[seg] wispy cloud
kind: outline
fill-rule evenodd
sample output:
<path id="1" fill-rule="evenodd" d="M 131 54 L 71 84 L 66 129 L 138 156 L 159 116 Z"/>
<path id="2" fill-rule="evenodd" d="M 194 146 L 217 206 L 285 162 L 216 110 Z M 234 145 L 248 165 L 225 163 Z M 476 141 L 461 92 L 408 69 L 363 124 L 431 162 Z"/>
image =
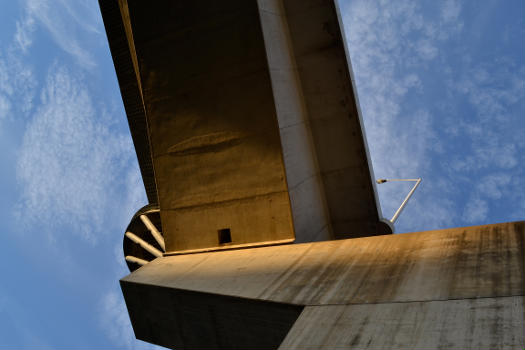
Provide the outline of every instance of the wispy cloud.
<path id="1" fill-rule="evenodd" d="M 440 18 L 433 19 L 425 18 L 416 2 L 408 1 L 386 2 L 354 1 L 348 6 L 343 8 L 351 57 L 356 78 L 360 102 L 364 116 L 365 126 L 375 173 L 379 177 L 427 178 L 430 171 L 430 153 L 435 151 L 439 152 L 442 147 L 434 129 L 432 110 L 423 105 L 406 109 L 407 98 L 423 94 L 422 76 L 418 74 L 426 64 L 436 58 L 439 52 L 438 45 L 446 33 L 457 30 L 455 23 L 453 28 L 448 28 L 445 20 Z M 438 200 L 434 199 L 436 189 L 425 180 L 407 211 L 412 212 L 399 219 L 404 230 L 427 228 L 437 225 L 442 225 L 453 216 L 453 210 L 448 200 Z M 383 214 L 390 217 L 398 207 L 410 188 L 400 184 L 385 184 L 378 187 Z M 440 216 L 429 217 L 428 212 L 443 212 Z M 451 8 L 446 14 L 452 16 Z"/>
<path id="2" fill-rule="evenodd" d="M 441 9 L 441 16 L 444 22 L 455 22 L 457 21 L 461 11 L 461 5 L 459 1 L 457 0 L 448 0 L 446 1 L 445 1 Z"/>
<path id="3" fill-rule="evenodd" d="M 35 22 L 33 17 L 27 14 L 26 17 L 16 22 L 16 31 L 14 37 L 14 41 L 17 46 L 23 53 L 27 52 L 33 41 L 33 33 L 35 29 Z"/>
<path id="4" fill-rule="evenodd" d="M 105 274 L 115 274 L 114 282 L 127 272 L 122 252 L 122 231 L 136 210 L 147 202 L 131 139 L 127 129 L 120 101 L 101 100 L 97 92 L 92 90 L 91 71 L 82 69 L 96 66 L 96 58 L 92 52 L 101 42 L 102 25 L 98 8 L 91 0 L 81 1 L 25 0 L 23 4 L 23 16 L 15 22 L 16 28 L 11 41 L 0 54 L 0 122 L 9 121 L 8 127 L 24 130 L 21 145 L 17 152 L 16 176 L 19 192 L 19 200 L 15 212 L 24 235 L 39 234 L 38 243 L 47 236 L 52 244 L 44 247 L 51 260 L 63 261 L 64 271 L 56 271 L 60 275 L 78 272 L 84 262 L 67 251 L 78 251 L 79 241 L 94 243 L 103 240 L 105 244 L 116 247 L 116 260 Z M 156 347 L 135 340 L 122 296 L 115 283 L 113 289 L 103 292 L 96 318 L 103 324 L 102 330 L 120 347 L 152 349 Z M 57 44 L 56 57 L 62 57 L 50 67 L 38 61 L 37 68 L 49 71 L 44 81 L 38 81 L 31 50 L 37 38 L 49 37 Z M 101 257 L 106 249 L 100 246 L 82 245 L 82 250 L 97 249 L 92 257 Z M 68 65 L 60 53 L 60 49 L 70 54 L 78 64 Z M 40 89 L 40 100 L 33 98 Z M 0 312 L 3 306 L 0 292 Z"/>
<path id="5" fill-rule="evenodd" d="M 133 330 L 130 321 L 125 304 L 120 292 L 116 291 L 109 291 L 104 297 L 102 304 L 102 313 L 105 317 L 102 320 L 101 326 L 105 329 L 111 339 L 119 345 L 132 349 L 135 343 Z"/>
<path id="6" fill-rule="evenodd" d="M 5 95 L 1 94 L 0 95 L 0 121 L 8 115 L 11 109 L 11 104 L 9 100 Z"/>
<path id="7" fill-rule="evenodd" d="M 525 199 L 520 190 L 525 186 L 525 138 L 524 140 L 525 128 L 522 111 L 525 106 L 525 65 L 500 56 L 495 62 L 483 62 L 475 64 L 464 70 L 458 79 L 449 78 L 448 83 L 451 90 L 458 94 L 463 104 L 471 111 L 471 115 L 461 115 L 459 121 L 454 118 L 447 119 L 448 127 L 453 130 L 451 138 L 465 140 L 463 156 L 452 154 L 450 158 L 450 170 L 465 175 L 464 185 L 471 188 L 463 218 L 469 222 L 484 221 L 492 210 L 498 210 L 504 203 L 512 208 L 507 215 L 512 219 L 522 219 L 525 206 Z"/>
<path id="8" fill-rule="evenodd" d="M 147 202 L 130 135 L 112 128 L 115 124 L 115 115 L 125 118 L 122 112 L 105 109 L 104 105 L 95 103 L 93 97 L 81 76 L 56 63 L 50 69 L 41 93 L 40 102 L 26 128 L 17 163 L 17 179 L 19 183 L 21 196 L 17 210 L 21 223 L 32 228 L 26 231 L 47 235 L 51 242 L 61 240 L 63 246 L 81 238 L 85 242 L 96 243 L 106 234 L 105 244 L 115 245 L 115 259 L 109 272 L 116 281 L 127 272 L 122 251 L 122 232 L 136 210 Z M 116 287 L 103 293 L 98 318 L 104 331 L 115 344 L 129 348 L 156 348 L 136 340 L 121 293 Z M 60 259 L 74 259 L 70 256 L 60 254 Z M 73 261 L 65 266 L 78 263 Z"/>
<path id="9" fill-rule="evenodd" d="M 11 295 L 0 286 L 0 314 L 2 318 L 3 325 L 0 331 L 0 337 L 2 337 L 2 347 L 10 347 L 9 343 L 13 338 L 16 339 L 16 345 L 11 345 L 11 347 L 19 347 L 46 349 L 52 349 L 53 347 L 44 339 L 31 328 L 31 323 L 35 322 L 35 318 L 32 310 Z M 3 337 L 8 337 L 12 339 L 3 339 Z M 6 332 L 10 332 L 12 334 L 6 334 Z"/>
<path id="10" fill-rule="evenodd" d="M 482 199 L 478 197 L 472 197 L 467 203 L 463 213 L 463 217 L 466 222 L 473 223 L 479 222 L 484 220 L 488 213 L 488 205 L 487 201 Z"/>
<path id="11" fill-rule="evenodd" d="M 102 303 L 101 312 L 105 317 L 102 320 L 102 326 L 108 334 L 108 335 L 118 346 L 122 346 L 128 349 L 161 350 L 166 348 L 136 340 L 130 321 L 124 300 L 123 299 L 120 292 L 115 290 L 107 293 L 104 298 Z"/>
<path id="12" fill-rule="evenodd" d="M 93 46 L 86 43 L 89 42 L 93 43 L 90 37 L 94 34 L 101 34 L 101 23 L 98 11 L 98 7 L 93 5 L 91 1 L 73 1 L 61 0 L 57 1 L 43 0 L 25 0 L 25 7 L 26 13 L 24 18 L 17 22 L 17 30 L 15 36 L 16 41 L 20 49 L 26 53 L 33 40 L 32 35 L 37 24 L 45 28 L 55 42 L 61 49 L 75 57 L 81 66 L 86 67 L 94 67 L 96 62 L 89 48 Z"/>
<path id="13" fill-rule="evenodd" d="M 51 69 L 41 96 L 41 104 L 37 109 L 27 127 L 19 154 L 17 169 L 17 176 L 21 189 L 22 196 L 20 209 L 28 222 L 44 224 L 52 238 L 61 231 L 52 229 L 65 226 L 71 229 L 67 234 L 78 235 L 92 242 L 96 240 L 95 232 L 104 232 L 104 225 L 122 204 L 111 201 L 115 196 L 117 190 L 121 190 L 125 180 L 117 176 L 129 168 L 130 160 L 134 155 L 130 136 L 113 132 L 96 117 L 101 113 L 94 104 L 91 95 L 80 79 L 64 68 L 60 67 L 56 64 Z"/>
<path id="14" fill-rule="evenodd" d="M 494 173 L 483 177 L 477 181 L 477 189 L 479 193 L 483 193 L 487 197 L 494 200 L 499 199 L 503 196 L 504 192 L 508 189 L 507 185 L 511 182 L 511 175 L 503 173 Z"/>
<path id="15" fill-rule="evenodd" d="M 341 2 L 348 41 L 375 174 L 379 177 L 423 177 L 423 183 L 398 222 L 401 231 L 428 229 L 483 222 L 491 213 L 491 208 L 501 206 L 505 199 L 513 207 L 525 207 L 524 196 L 519 197 L 517 184 L 525 185 L 523 166 L 525 159 L 524 125 L 519 106 L 525 106 L 525 72 L 523 63 L 512 57 L 490 57 L 486 62 L 470 60 L 468 49 L 458 40 L 460 32 L 466 38 L 470 33 L 463 33 L 462 3 L 454 0 L 435 3 L 431 6 L 435 11 L 422 10 L 419 3 L 411 1 L 357 1 Z M 410 188 L 387 183 L 378 187 L 383 214 L 389 217 L 399 205 Z M 455 55 L 461 54 L 459 62 Z"/>
<path id="16" fill-rule="evenodd" d="M 33 67 L 17 59 L 15 52 L 8 48 L 4 54 L 0 53 L 0 122 L 4 119 L 14 120 L 23 116 L 31 110 L 33 106 L 33 102 L 37 85 L 37 81 L 34 76 Z"/>
<path id="17" fill-rule="evenodd" d="M 115 344 L 131 349 L 156 349 L 160 350 L 164 348 L 140 341 L 136 339 L 133 330 L 125 302 L 116 282 L 114 288 L 105 292 L 101 301 L 99 314 L 100 318 L 100 325 L 103 330 Z M 115 247 L 115 262 L 116 270 L 115 281 L 129 272 L 122 254 L 122 244 L 118 243 Z"/>
<path id="18" fill-rule="evenodd" d="M 17 119 L 21 119 L 33 108 L 33 102 L 37 85 L 37 80 L 34 75 L 34 70 L 32 65 L 24 61 L 21 56 L 26 53 L 32 42 L 32 36 L 34 29 L 34 20 L 28 15 L 16 21 L 16 31 L 10 41 L 5 45 L 0 53 L 0 127 L 3 120 L 13 121 Z"/>

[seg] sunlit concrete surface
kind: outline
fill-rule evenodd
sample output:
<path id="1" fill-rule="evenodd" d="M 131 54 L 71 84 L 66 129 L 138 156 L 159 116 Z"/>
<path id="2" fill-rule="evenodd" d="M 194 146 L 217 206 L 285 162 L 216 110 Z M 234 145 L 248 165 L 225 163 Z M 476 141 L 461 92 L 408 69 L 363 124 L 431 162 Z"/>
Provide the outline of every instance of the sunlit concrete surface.
<path id="1" fill-rule="evenodd" d="M 383 219 L 379 206 L 348 55 L 336 0 L 227 0 L 175 1 L 99 0 L 121 91 L 149 202 L 131 221 L 123 240 L 130 270 L 137 269 L 120 282 L 136 338 L 171 348 L 276 349 L 331 348 L 354 349 L 483 349 L 520 349 L 524 348 L 524 222 L 518 222 L 394 235 Z"/>
<path id="2" fill-rule="evenodd" d="M 170 301 L 151 309 L 140 306 L 152 303 L 156 297 L 156 288 L 163 288 L 167 299 L 174 298 L 182 291 L 201 293 L 210 299 L 215 294 L 243 299 L 243 308 L 249 309 L 250 301 L 266 302 L 270 305 L 289 305 L 306 306 L 283 343 L 283 348 L 294 347 L 303 348 L 310 344 L 314 347 L 371 348 L 436 347 L 480 349 L 479 344 L 505 344 L 500 348 L 520 349 L 524 346 L 523 335 L 525 311 L 522 303 L 525 290 L 524 267 L 525 222 L 508 223 L 393 235 L 239 250 L 182 255 L 159 258 L 122 279 L 121 283 L 128 308 L 137 335 L 144 334 L 138 327 L 146 327 L 143 320 L 147 319 L 156 324 L 179 312 L 176 306 Z M 163 326 L 176 333 L 179 326 L 174 321 Z M 154 334 L 144 340 L 160 344 Z M 361 334 L 361 326 L 363 337 L 356 340 L 350 335 Z M 459 315 L 454 322 L 450 321 L 454 314 Z M 376 339 L 367 344 L 374 333 Z M 413 329 L 413 324 L 418 324 L 420 328 Z"/>
<path id="3" fill-rule="evenodd" d="M 331 1 L 232 0 L 223 2 L 208 0 L 198 2 L 172 1 L 147 2 L 131 0 L 99 1 L 149 201 L 159 205 L 167 253 L 284 241 L 307 242 L 391 233 L 391 228 L 383 223 L 378 203 L 349 62 L 336 4 Z M 221 241 L 217 235 L 222 230 L 229 230 L 231 241 Z"/>

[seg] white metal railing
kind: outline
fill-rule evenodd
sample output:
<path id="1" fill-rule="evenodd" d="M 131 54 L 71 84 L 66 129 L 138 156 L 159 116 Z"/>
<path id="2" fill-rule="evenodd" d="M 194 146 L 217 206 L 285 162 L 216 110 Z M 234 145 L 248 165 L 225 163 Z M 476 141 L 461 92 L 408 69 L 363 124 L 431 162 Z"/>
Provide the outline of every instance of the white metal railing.
<path id="1" fill-rule="evenodd" d="M 397 210 L 394 215 L 390 220 L 393 224 L 395 222 L 406 205 L 408 201 L 413 194 L 416 189 L 419 185 L 422 179 L 420 178 L 416 178 L 418 179 L 379 179 L 375 181 L 379 184 L 381 184 L 386 182 L 405 181 L 412 182 L 416 182 L 415 184 L 406 197 L 400 206 Z"/>

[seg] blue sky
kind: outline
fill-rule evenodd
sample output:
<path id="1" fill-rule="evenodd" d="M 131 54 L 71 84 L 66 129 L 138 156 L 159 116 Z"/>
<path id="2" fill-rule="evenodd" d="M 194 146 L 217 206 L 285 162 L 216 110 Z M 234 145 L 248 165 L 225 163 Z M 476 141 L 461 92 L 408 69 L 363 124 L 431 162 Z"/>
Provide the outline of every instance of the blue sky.
<path id="1" fill-rule="evenodd" d="M 3 246 L 0 268 L 0 348 L 152 348 L 147 344 L 134 339 L 117 281 L 127 273 L 121 249 L 123 232 L 131 216 L 146 200 L 99 11 L 97 1 L 47 0 L 6 1 L 0 14 L 0 148 L 0 217 Z M 376 177 L 401 178 L 423 177 L 423 182 L 396 224 L 397 232 L 405 232 L 519 220 L 525 217 L 525 30 L 523 1 L 367 1 L 341 0 L 341 8 L 374 170 Z M 383 215 L 391 217 L 411 185 L 388 183 L 378 186 Z"/>

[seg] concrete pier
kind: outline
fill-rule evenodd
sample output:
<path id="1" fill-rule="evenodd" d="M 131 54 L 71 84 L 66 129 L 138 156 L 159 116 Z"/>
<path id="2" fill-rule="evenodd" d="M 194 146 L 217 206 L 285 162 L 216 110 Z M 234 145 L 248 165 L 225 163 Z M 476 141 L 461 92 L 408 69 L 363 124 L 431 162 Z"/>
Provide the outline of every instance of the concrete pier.
<path id="1" fill-rule="evenodd" d="M 159 205 L 167 254 L 206 249 L 243 247 L 295 241 L 299 243 L 391 233 L 392 229 L 382 218 L 378 202 L 350 66 L 335 2 L 320 0 L 293 0 L 165 1 L 146 2 L 130 0 L 101 1 L 101 9 L 149 199 Z M 222 231 L 229 239 L 220 239 Z"/>
<path id="2" fill-rule="evenodd" d="M 328 349 L 442 349 L 522 349 L 524 345 L 525 311 L 524 305 L 525 289 L 525 222 L 518 222 L 383 236 L 173 256 L 157 259 L 120 280 L 136 336 L 140 339 L 173 348 L 257 348 L 265 332 L 283 335 L 281 349 L 323 348 Z M 198 319 L 221 319 L 206 334 L 202 326 L 191 331 L 201 334 L 200 343 L 192 343 L 192 335 L 176 337 L 167 336 L 187 333 L 185 314 L 180 307 L 200 309 Z M 256 318 L 260 327 L 249 332 L 236 326 L 246 313 L 246 322 Z M 286 321 L 269 328 L 265 326 L 274 313 L 281 313 Z M 222 297 L 233 298 L 237 304 L 229 308 L 222 308 Z M 180 298 L 181 293 L 192 294 L 191 300 Z M 229 335 L 224 340 L 219 330 Z M 157 294 L 162 289 L 162 300 Z"/>

